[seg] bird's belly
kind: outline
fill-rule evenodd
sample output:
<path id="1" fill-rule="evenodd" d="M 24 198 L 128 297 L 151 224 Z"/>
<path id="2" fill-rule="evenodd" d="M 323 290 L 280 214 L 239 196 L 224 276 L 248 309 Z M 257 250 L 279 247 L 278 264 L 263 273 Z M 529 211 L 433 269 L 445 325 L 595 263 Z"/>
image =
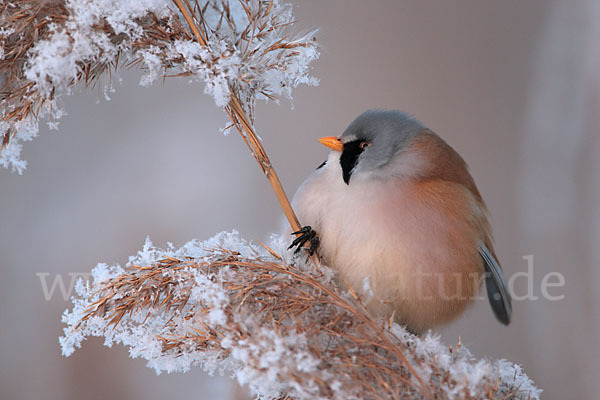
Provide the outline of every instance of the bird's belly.
<path id="1" fill-rule="evenodd" d="M 328 202 L 326 215 L 321 218 L 317 228 L 321 238 L 320 254 L 329 265 L 340 272 L 342 279 L 360 293 L 367 279 L 374 295 L 368 302 L 369 308 L 379 316 L 388 317 L 394 312 L 397 321 L 406 325 L 416 333 L 452 319 L 462 312 L 477 294 L 479 288 L 482 269 L 476 243 L 478 239 L 477 229 L 465 218 L 461 220 L 463 212 L 445 213 L 446 204 L 436 204 L 436 201 L 447 202 L 444 198 L 423 201 L 423 197 L 412 189 L 384 191 L 378 187 L 368 188 L 361 187 L 361 191 L 356 190 L 347 196 L 333 197 Z M 456 204 L 468 204 L 462 200 Z"/>

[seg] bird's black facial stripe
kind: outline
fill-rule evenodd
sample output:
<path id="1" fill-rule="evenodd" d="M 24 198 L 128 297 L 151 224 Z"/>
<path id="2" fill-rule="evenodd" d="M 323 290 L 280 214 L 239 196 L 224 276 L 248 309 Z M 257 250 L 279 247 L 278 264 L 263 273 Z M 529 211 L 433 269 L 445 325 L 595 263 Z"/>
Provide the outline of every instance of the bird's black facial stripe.
<path id="1" fill-rule="evenodd" d="M 319 165 L 316 169 L 316 170 L 320 169 L 326 165 L 327 161 L 326 159 L 324 162 Z"/>
<path id="2" fill-rule="evenodd" d="M 344 183 L 348 184 L 353 170 L 357 163 L 360 155 L 364 149 L 360 144 L 364 141 L 359 140 L 355 140 L 344 144 L 344 148 L 340 157 L 340 163 L 342 170 Z"/>

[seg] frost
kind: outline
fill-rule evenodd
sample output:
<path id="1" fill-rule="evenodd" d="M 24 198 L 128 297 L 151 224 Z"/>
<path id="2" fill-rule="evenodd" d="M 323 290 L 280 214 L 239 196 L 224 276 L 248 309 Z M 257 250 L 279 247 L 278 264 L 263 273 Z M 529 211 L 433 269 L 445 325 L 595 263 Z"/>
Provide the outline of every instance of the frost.
<path id="1" fill-rule="evenodd" d="M 151 46 L 147 49 L 138 50 L 137 55 L 142 58 L 143 62 L 146 67 L 145 74 L 141 77 L 140 81 L 140 85 L 147 87 L 151 85 L 159 76 L 162 68 L 162 61 L 159 55 L 159 50 L 156 46 Z"/>
<path id="2" fill-rule="evenodd" d="M 92 271 L 92 275 L 94 283 L 97 284 L 104 282 L 108 280 L 116 277 L 124 273 L 124 270 L 118 266 L 109 266 L 103 263 L 99 263 Z"/>
<path id="3" fill-rule="evenodd" d="M 478 360 L 460 343 L 455 349 L 444 346 L 437 335 L 414 336 L 395 323 L 385 329 L 382 336 L 366 328 L 364 317 L 356 321 L 348 307 L 352 307 L 354 297 L 335 288 L 335 274 L 324 265 L 318 268 L 303 256 L 298 257 L 287 251 L 288 239 L 273 235 L 269 249 L 244 241 L 237 232 L 223 232 L 206 241 L 193 240 L 178 248 L 168 244 L 167 249 L 159 249 L 147 238 L 142 249 L 123 267 L 99 264 L 92 270 L 92 282 L 77 281 L 73 308 L 63 313 L 64 335 L 60 340 L 63 355 L 70 356 L 88 336 L 104 337 L 104 345 L 122 344 L 128 347 L 130 356 L 144 358 L 156 372 L 184 372 L 197 365 L 209 373 L 227 373 L 251 390 L 260 399 L 276 399 L 288 395 L 296 399 L 351 399 L 407 397 L 428 398 L 418 389 L 423 381 L 438 398 L 460 398 L 487 399 L 490 395 L 520 399 L 539 399 L 540 391 L 518 365 L 505 361 Z M 329 288 L 337 300 L 323 293 L 322 287 Z M 393 354 L 401 350 L 404 362 Z M 380 341 L 384 338 L 392 344 L 384 346 Z M 366 293 L 370 287 L 368 280 L 364 285 Z M 408 376 L 407 364 L 414 369 Z"/>
<path id="4" fill-rule="evenodd" d="M 367 302 L 372 298 L 374 297 L 374 293 L 371 286 L 371 281 L 370 276 L 368 276 L 363 279 L 362 284 L 362 290 L 364 298 L 364 301 Z"/>
<path id="5" fill-rule="evenodd" d="M 5 71 L 17 61 L 24 65 L 18 76 L 8 83 L 5 91 L 19 93 L 2 102 L 0 136 L 8 138 L 0 153 L 0 166 L 22 173 L 27 164 L 20 158 L 22 143 L 37 135 L 37 118 L 48 118 L 51 129 L 58 126 L 55 121 L 62 116 L 59 100 L 62 95 L 71 93 L 78 82 L 88 79 L 91 73 L 96 80 L 118 66 L 131 62 L 143 68 L 144 74 L 140 80 L 140 85 L 149 86 L 164 74 L 189 76 L 204 85 L 204 92 L 212 96 L 217 106 L 222 107 L 229 103 L 232 89 L 238 95 L 246 112 L 251 114 L 257 99 L 291 98 L 291 91 L 300 84 L 315 85 L 319 82 L 309 75 L 311 62 L 319 57 L 313 34 L 293 35 L 290 28 L 294 21 L 290 6 L 276 0 L 269 2 L 258 0 L 199 0 L 199 6 L 203 9 L 201 26 L 205 29 L 206 43 L 200 43 L 188 34 L 189 28 L 172 1 L 162 0 L 67 0 L 56 3 L 64 5 L 67 15 L 48 16 L 46 29 L 42 35 L 38 35 L 35 21 L 28 27 L 30 38 L 29 50 L 6 53 L 6 45 L 22 39 L 11 26 L 0 28 L 0 62 L 6 62 Z M 31 12 L 26 3 L 13 7 L 4 7 L 2 17 L 16 25 L 22 18 L 8 19 L 8 13 Z M 104 89 L 106 100 L 114 89 L 108 81 Z M 23 86 L 27 89 L 24 97 L 20 91 Z"/>
<path id="6" fill-rule="evenodd" d="M 16 136 L 16 140 L 9 141 L 7 145 L 3 147 L 0 147 L 0 166 L 6 168 L 11 167 L 12 171 L 22 174 L 27 166 L 27 162 L 20 157 L 22 149 L 22 142 L 30 141 L 37 135 L 39 128 L 37 122 L 32 118 L 28 118 L 14 124 L 14 128 L 17 132 Z M 5 121 L 0 121 L 0 138 L 4 139 L 5 135 L 8 135 L 11 124 Z"/>

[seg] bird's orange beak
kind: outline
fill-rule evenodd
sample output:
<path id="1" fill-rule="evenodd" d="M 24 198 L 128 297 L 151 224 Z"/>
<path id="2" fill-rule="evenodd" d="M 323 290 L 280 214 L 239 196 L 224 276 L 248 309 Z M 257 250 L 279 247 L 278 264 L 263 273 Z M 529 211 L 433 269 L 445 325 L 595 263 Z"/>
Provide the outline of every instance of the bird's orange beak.
<path id="1" fill-rule="evenodd" d="M 319 142 L 324 145 L 333 150 L 338 151 L 343 151 L 343 144 L 338 138 L 331 136 L 327 137 L 323 137 L 319 139 Z"/>

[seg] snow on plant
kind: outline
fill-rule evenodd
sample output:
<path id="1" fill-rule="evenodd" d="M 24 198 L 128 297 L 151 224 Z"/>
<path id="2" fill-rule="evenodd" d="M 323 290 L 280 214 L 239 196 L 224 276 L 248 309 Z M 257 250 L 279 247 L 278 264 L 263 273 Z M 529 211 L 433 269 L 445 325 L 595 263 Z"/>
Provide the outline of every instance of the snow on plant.
<path id="1" fill-rule="evenodd" d="M 38 118 L 46 117 L 53 128 L 57 126 L 56 121 L 64 114 L 60 102 L 61 94 L 70 94 L 79 83 L 94 84 L 110 71 L 115 72 L 121 65 L 138 65 L 146 71 L 140 83 L 147 86 L 163 75 L 190 76 L 204 83 L 206 92 L 213 96 L 218 106 L 227 107 L 233 96 L 240 101 L 241 109 L 251 120 L 256 99 L 274 99 L 291 96 L 291 90 L 299 84 L 315 85 L 317 80 L 309 75 L 309 64 L 319 56 L 312 34 L 292 34 L 293 19 L 291 7 L 276 0 L 207 0 L 196 2 L 177 0 L 80 0 L 45 1 L 26 0 L 12 1 L 0 0 L 0 73 L 2 77 L 0 124 L 0 166 L 22 173 L 26 166 L 20 155 L 23 142 L 30 140 L 38 134 Z"/>
<path id="2" fill-rule="evenodd" d="M 371 317 L 357 293 L 339 290 L 331 269 L 287 252 L 287 238 L 275 236 L 270 248 L 248 243 L 235 232 L 219 234 L 206 242 L 192 241 L 179 248 L 157 249 L 148 240 L 136 257 L 131 257 L 126 267 L 99 265 L 93 271 L 93 282 L 79 282 L 73 309 L 65 311 L 62 319 L 67 325 L 60 340 L 63 354 L 69 356 L 89 336 L 103 336 L 108 347 L 117 342 L 128 346 L 132 357 L 142 357 L 158 372 L 186 371 L 193 366 L 200 366 L 209 373 L 224 372 L 237 379 L 261 399 L 364 399 L 429 398 L 444 399 L 461 398 L 482 399 L 501 398 L 538 399 L 540 391 L 518 366 L 506 361 L 476 360 L 460 343 L 454 350 L 441 344 L 438 337 L 429 334 L 423 337 L 414 336 L 395 323 L 376 321 Z"/>

